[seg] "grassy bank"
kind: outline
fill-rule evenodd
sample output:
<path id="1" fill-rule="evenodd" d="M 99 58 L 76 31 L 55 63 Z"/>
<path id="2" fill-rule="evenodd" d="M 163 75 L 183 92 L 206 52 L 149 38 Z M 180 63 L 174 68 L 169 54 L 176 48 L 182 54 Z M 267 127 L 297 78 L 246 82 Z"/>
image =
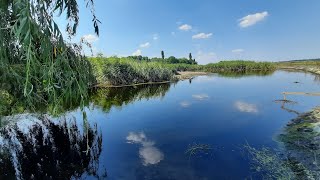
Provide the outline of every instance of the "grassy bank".
<path id="1" fill-rule="evenodd" d="M 320 60 L 300 60 L 298 61 L 291 61 L 281 62 L 275 63 L 278 69 L 283 69 L 296 70 L 300 70 L 317 74 L 320 74 Z"/>
<path id="2" fill-rule="evenodd" d="M 221 61 L 217 63 L 211 63 L 207 65 L 204 66 L 207 71 L 212 72 L 243 72 L 266 71 L 270 71 L 275 69 L 275 67 L 273 63 L 267 62 L 262 62 L 248 61 L 236 60 L 234 61 Z"/>
<path id="3" fill-rule="evenodd" d="M 262 62 L 246 61 L 222 61 L 218 63 L 214 63 L 206 65 L 202 65 L 182 63 L 169 63 L 165 59 L 163 62 L 159 61 L 145 61 L 137 60 L 131 57 L 125 58 L 111 57 L 107 58 L 101 57 L 89 58 L 93 68 L 96 78 L 99 84 L 116 85 L 126 85 L 143 83 L 154 82 L 159 82 L 176 80 L 180 77 L 182 77 L 179 72 L 187 71 L 198 72 L 209 72 L 213 73 L 220 72 L 242 72 L 246 73 L 251 72 L 263 72 L 275 70 L 275 66 L 271 63 Z M 204 73 L 195 73 L 198 74 L 206 74 Z"/>
<path id="4" fill-rule="evenodd" d="M 169 81 L 173 80 L 174 72 L 170 66 L 166 64 L 158 62 L 141 62 L 128 58 L 121 58 L 115 57 L 105 58 L 100 57 L 96 58 L 90 58 L 90 62 L 92 63 L 95 75 L 98 83 L 103 84 L 118 85 L 139 84 L 137 83 L 154 82 Z"/>

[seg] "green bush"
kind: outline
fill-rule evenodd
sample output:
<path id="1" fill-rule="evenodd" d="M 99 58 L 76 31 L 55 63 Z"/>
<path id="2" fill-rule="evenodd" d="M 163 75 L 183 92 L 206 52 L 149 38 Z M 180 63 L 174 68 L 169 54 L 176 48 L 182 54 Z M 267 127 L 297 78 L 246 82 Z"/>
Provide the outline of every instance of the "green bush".
<path id="1" fill-rule="evenodd" d="M 125 85 L 141 83 L 169 81 L 173 79 L 174 75 L 174 69 L 170 66 L 166 64 L 158 62 L 145 62 L 135 61 L 129 58 L 109 57 L 111 58 L 91 58 L 90 60 L 93 65 L 93 69 L 95 70 L 95 74 L 97 77 L 99 83 L 109 83 L 113 85 Z"/>

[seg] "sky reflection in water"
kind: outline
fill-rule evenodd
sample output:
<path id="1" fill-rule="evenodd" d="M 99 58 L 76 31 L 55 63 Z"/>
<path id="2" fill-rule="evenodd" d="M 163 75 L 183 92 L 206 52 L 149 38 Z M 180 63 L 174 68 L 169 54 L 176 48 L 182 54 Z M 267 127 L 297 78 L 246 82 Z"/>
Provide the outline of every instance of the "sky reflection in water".
<path id="1" fill-rule="evenodd" d="M 281 108 L 281 104 L 274 103 L 274 100 L 281 99 L 283 91 L 312 92 L 319 92 L 319 79 L 310 74 L 278 71 L 268 76 L 232 76 L 224 77 L 220 75 L 203 76 L 193 79 L 191 84 L 187 81 L 181 81 L 176 84 L 156 86 L 143 86 L 119 89 L 107 89 L 99 92 L 92 98 L 90 107 L 85 109 L 90 127 L 88 133 L 83 128 L 82 112 L 78 110 L 67 113 L 66 117 L 75 119 L 75 131 L 68 131 L 71 124 L 52 124 L 47 121 L 46 128 L 55 138 L 62 134 L 65 140 L 79 142 L 82 150 L 78 157 L 84 157 L 82 165 L 87 166 L 90 160 L 95 163 L 93 168 L 97 174 L 105 174 L 105 169 L 109 179 L 135 179 L 139 180 L 148 179 L 234 179 L 255 178 L 250 167 L 250 162 L 243 154 L 242 147 L 247 141 L 252 147 L 259 148 L 263 146 L 277 148 L 279 144 L 273 140 L 286 125 L 288 121 L 296 116 L 293 111 L 305 112 L 318 105 L 320 101 L 320 97 L 289 96 L 286 98 L 299 103 L 295 104 L 286 104 L 286 109 L 294 110 L 288 111 Z M 199 156 L 190 159 L 185 153 L 191 143 L 209 144 L 213 148 L 211 157 Z M 96 179 L 95 175 L 88 171 L 79 171 L 75 165 L 75 169 L 68 169 L 68 176 Z M 40 162 L 43 149 L 51 146 L 47 145 L 39 148 L 38 152 L 24 151 L 23 156 L 37 157 Z M 86 133 L 89 134 L 91 146 L 97 151 L 91 151 L 92 157 L 81 153 L 86 151 Z M 37 172 L 37 166 L 30 166 L 34 161 L 28 161 L 29 165 L 21 164 L 22 169 L 28 168 L 30 172 Z M 68 154 L 63 147 L 59 146 L 56 150 L 62 154 Z M 71 162 L 60 160 L 60 167 L 66 167 Z M 7 137 L 2 133 L 0 137 L 1 142 L 6 141 Z M 68 132 L 76 136 L 76 138 L 69 140 Z M 48 157 L 54 151 L 46 151 Z M 37 134 L 40 131 L 29 131 Z M 295 80 L 302 84 L 294 84 Z M 26 171 L 22 171 L 27 175 L 31 175 Z M 70 146 L 73 151 L 75 146 Z M 54 142 L 60 142 L 57 138 Z M 36 127 L 27 127 L 31 129 Z"/>

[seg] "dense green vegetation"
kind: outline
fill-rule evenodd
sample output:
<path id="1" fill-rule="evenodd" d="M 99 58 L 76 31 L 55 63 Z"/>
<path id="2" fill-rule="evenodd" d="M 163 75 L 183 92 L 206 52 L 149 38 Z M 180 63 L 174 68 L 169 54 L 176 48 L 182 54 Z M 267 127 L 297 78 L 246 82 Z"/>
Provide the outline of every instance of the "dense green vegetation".
<path id="1" fill-rule="evenodd" d="M 272 63 L 248 61 L 222 61 L 218 63 L 214 63 L 206 65 L 200 65 L 189 63 L 190 62 L 195 62 L 192 60 L 192 56 L 190 53 L 190 59 L 185 59 L 186 63 L 181 59 L 180 63 L 173 62 L 166 59 L 151 59 L 151 60 L 146 57 L 138 58 L 140 56 L 130 56 L 126 58 L 112 57 L 106 58 L 102 57 L 90 58 L 90 62 L 92 63 L 94 70 L 96 76 L 99 83 L 115 85 L 123 85 L 143 83 L 150 82 L 160 82 L 174 80 L 176 75 L 180 71 L 196 71 L 230 73 L 235 73 L 247 74 L 257 72 L 262 72 L 265 74 L 275 69 Z M 167 59 L 177 59 L 174 57 L 170 57 Z"/>
<path id="2" fill-rule="evenodd" d="M 137 61 L 154 62 L 159 62 L 171 64 L 197 64 L 196 60 L 191 58 L 193 57 L 192 56 L 190 52 L 189 57 L 190 55 L 189 59 L 185 58 L 177 58 L 173 56 L 171 56 L 167 58 L 159 58 L 153 57 L 155 58 L 151 58 L 144 56 L 129 56 L 128 59 L 136 60 Z"/>
<path id="3" fill-rule="evenodd" d="M 55 1 L 47 0 L 36 0 L 32 1 L 16 0 L 10 1 L 6 0 L 0 2 L 0 81 L 1 99 L 12 98 L 7 102 L 11 106 L 22 104 L 29 109 L 34 109 L 38 106 L 51 106 L 53 112 L 59 104 L 63 104 L 75 102 L 81 102 L 88 98 L 90 86 L 94 83 L 94 77 L 92 76 L 91 65 L 81 53 L 82 45 L 87 43 L 82 39 L 80 44 L 69 44 L 64 41 L 62 34 L 58 26 L 54 20 L 54 16 L 58 15 L 65 14 L 68 21 L 66 32 L 70 38 L 75 35 L 79 21 L 78 12 L 79 14 L 78 5 L 76 0 L 59 0 Z M 93 15 L 93 21 L 95 32 L 99 34 L 98 23 L 93 8 L 93 0 L 87 0 L 87 5 L 90 9 Z"/>
<path id="4" fill-rule="evenodd" d="M 153 82 L 168 81 L 172 80 L 174 74 L 172 70 L 166 64 L 158 62 L 144 62 L 136 61 L 130 58 L 120 58 L 116 57 L 104 58 L 100 57 L 98 58 L 90 58 L 90 62 L 93 64 L 93 68 L 96 76 L 99 83 L 108 83 L 114 85 L 124 85 L 141 83 L 148 82 Z"/>
<path id="5" fill-rule="evenodd" d="M 275 67 L 272 63 L 268 62 L 263 62 L 245 61 L 237 60 L 235 61 L 221 61 L 218 63 L 211 63 L 205 66 L 206 70 L 212 72 L 228 71 L 231 72 L 238 72 L 257 71 L 267 71 L 274 70 L 275 68 Z"/>
<path id="6" fill-rule="evenodd" d="M 320 60 L 318 59 L 312 59 L 308 60 L 300 60 L 286 61 L 274 63 L 278 65 L 277 66 L 283 67 L 298 66 L 311 66 L 320 67 Z"/>

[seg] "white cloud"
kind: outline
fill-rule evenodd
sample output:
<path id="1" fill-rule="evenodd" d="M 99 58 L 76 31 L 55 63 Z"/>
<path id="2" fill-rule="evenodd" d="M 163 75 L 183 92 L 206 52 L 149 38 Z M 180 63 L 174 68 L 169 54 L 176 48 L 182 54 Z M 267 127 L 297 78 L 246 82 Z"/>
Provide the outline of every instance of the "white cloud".
<path id="1" fill-rule="evenodd" d="M 153 34 L 153 40 L 158 40 L 159 39 L 159 35 L 157 34 Z"/>
<path id="2" fill-rule="evenodd" d="M 206 64 L 214 62 L 217 58 L 216 54 L 213 52 L 209 52 L 205 53 L 207 52 L 198 51 L 197 55 L 196 60 L 199 64 Z"/>
<path id="3" fill-rule="evenodd" d="M 265 11 L 263 12 L 254 14 L 250 14 L 238 20 L 239 22 L 239 26 L 243 28 L 245 28 L 253 25 L 260 21 L 264 20 L 268 15 L 269 15 L 267 11 Z"/>
<path id="4" fill-rule="evenodd" d="M 93 43 L 99 40 L 99 39 L 96 35 L 88 34 L 89 35 L 84 35 L 82 38 L 88 42 L 91 43 Z"/>
<path id="5" fill-rule="evenodd" d="M 211 33 L 205 34 L 207 33 L 200 33 L 195 35 L 194 36 L 193 34 L 192 39 L 206 39 L 210 38 L 213 34 Z"/>
<path id="6" fill-rule="evenodd" d="M 138 56 L 142 55 L 142 51 L 139 49 L 132 53 L 133 56 Z"/>
<path id="7" fill-rule="evenodd" d="M 183 24 L 185 25 L 181 25 L 179 28 L 179 30 L 186 31 L 188 31 L 192 29 L 192 26 L 187 24 Z"/>
<path id="8" fill-rule="evenodd" d="M 197 82 L 196 80 L 197 84 L 199 82 L 213 82 L 217 80 L 213 77 L 215 76 L 211 76 L 207 75 L 205 76 L 201 76 L 197 77 Z"/>
<path id="9" fill-rule="evenodd" d="M 164 154 L 157 148 L 153 146 L 145 146 L 141 148 L 140 147 L 139 152 L 140 158 L 142 159 L 144 167 L 145 166 L 158 164 L 161 160 L 165 159 L 164 158 Z"/>
<path id="10" fill-rule="evenodd" d="M 192 95 L 193 98 L 199 100 L 204 100 L 209 98 L 210 97 L 206 94 L 195 94 L 197 95 Z"/>
<path id="11" fill-rule="evenodd" d="M 184 108 L 190 107 L 191 105 L 191 103 L 187 101 L 182 101 L 181 103 L 180 101 L 180 106 Z"/>
<path id="12" fill-rule="evenodd" d="M 140 45 L 140 48 L 148 48 L 152 45 L 148 42 L 145 43 Z"/>
<path id="13" fill-rule="evenodd" d="M 239 53 L 243 53 L 244 51 L 244 49 L 236 49 L 232 50 L 232 53 L 239 54 Z"/>
<path id="14" fill-rule="evenodd" d="M 146 136 L 143 132 L 137 133 L 130 132 L 128 136 L 127 135 L 126 140 L 130 143 L 142 143 L 142 142 L 146 141 Z"/>
<path id="15" fill-rule="evenodd" d="M 158 164 L 160 161 L 164 159 L 164 154 L 156 147 L 155 146 L 155 142 L 153 141 L 148 140 L 145 134 L 145 133 L 142 132 L 138 133 L 130 132 L 126 139 L 128 142 L 129 143 L 140 144 L 142 147 L 139 148 L 139 155 L 142 161 L 142 164 L 145 166 Z"/>
<path id="16" fill-rule="evenodd" d="M 240 112 L 253 113 L 258 113 L 258 109 L 256 105 L 254 104 L 247 103 L 242 101 L 238 101 L 234 103 L 234 105 L 238 111 L 239 110 Z"/>

